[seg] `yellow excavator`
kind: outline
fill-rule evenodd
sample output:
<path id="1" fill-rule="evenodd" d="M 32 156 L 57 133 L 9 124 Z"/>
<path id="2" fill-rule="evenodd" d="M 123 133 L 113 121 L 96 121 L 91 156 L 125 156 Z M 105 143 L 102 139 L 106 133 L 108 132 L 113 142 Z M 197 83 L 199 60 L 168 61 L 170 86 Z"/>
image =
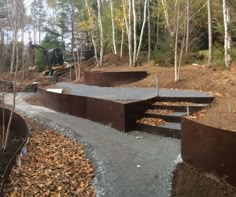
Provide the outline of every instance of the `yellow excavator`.
<path id="1" fill-rule="evenodd" d="M 52 77 L 52 81 L 55 82 L 57 81 L 58 77 L 59 76 L 65 73 L 70 71 L 71 68 L 73 68 L 73 65 L 69 64 L 64 62 L 64 59 L 62 49 L 58 48 L 56 48 L 48 50 L 41 46 L 37 44 L 32 44 L 30 41 L 30 48 L 31 50 L 35 49 L 39 50 L 42 54 L 43 56 L 43 60 L 45 67 L 45 75 Z"/>

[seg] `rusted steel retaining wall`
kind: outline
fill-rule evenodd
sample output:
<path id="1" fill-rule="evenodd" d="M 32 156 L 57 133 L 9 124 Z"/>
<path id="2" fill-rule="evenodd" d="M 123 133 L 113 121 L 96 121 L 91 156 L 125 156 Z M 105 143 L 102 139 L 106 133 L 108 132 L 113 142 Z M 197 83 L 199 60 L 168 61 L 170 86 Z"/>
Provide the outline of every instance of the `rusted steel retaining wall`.
<path id="1" fill-rule="evenodd" d="M 10 148 L 9 150 L 8 147 L 5 153 L 4 151 L 4 159 L 6 159 L 8 160 L 3 162 L 7 164 L 3 166 L 1 166 L 0 182 L 0 196 L 4 195 L 2 193 L 2 192 L 4 184 L 10 172 L 12 167 L 15 163 L 16 157 L 21 151 L 23 147 L 27 141 L 29 136 L 29 130 L 27 125 L 25 121 L 21 116 L 14 112 L 12 122 L 10 127 L 11 135 L 12 135 L 21 141 L 20 145 L 14 149 Z M 7 125 L 11 113 L 10 110 L 6 109 L 4 110 L 5 118 L 5 125 Z M 0 125 L 2 124 L 3 118 L 3 110 L 4 109 L 0 108 Z M 0 161 L 1 159 L 1 150 L 0 152 Z M 6 158 L 6 154 L 8 155 Z"/>
<path id="2" fill-rule="evenodd" d="M 152 99 L 130 103 L 121 103 L 108 100 L 73 95 L 63 94 L 59 94 L 51 92 L 46 91 L 40 88 L 37 93 L 38 98 L 43 105 L 47 107 L 56 111 L 61 112 L 80 117 L 111 126 L 111 127 L 123 132 L 131 131 L 136 129 L 137 125 L 136 124 L 136 120 L 140 117 L 142 117 L 145 110 L 148 106 L 148 104 Z"/>
<path id="3" fill-rule="evenodd" d="M 229 183 L 236 186 L 236 159 L 235 155 L 236 149 L 236 132 L 229 131 L 215 128 L 204 125 L 187 119 L 182 119 L 182 130 L 181 135 L 182 139 L 181 144 L 181 149 L 182 157 L 184 161 L 204 170 L 209 173 L 213 174 L 221 178 L 223 178 Z"/>
<path id="4" fill-rule="evenodd" d="M 93 85 L 105 87 L 111 87 L 115 85 L 120 85 L 135 82 L 143 79 L 148 76 L 146 71 L 138 71 L 120 72 L 110 72 L 92 71 L 88 71 L 84 73 L 84 83 L 88 85 Z"/>
<path id="5" fill-rule="evenodd" d="M 149 109 L 151 104 L 155 101 L 155 98 L 151 98 L 146 100 L 133 102 L 132 103 L 128 103 L 124 105 L 125 115 L 125 127 L 127 131 L 131 131 L 135 129 L 137 129 L 137 125 L 136 121 L 144 116 L 144 113 Z"/>
<path id="6" fill-rule="evenodd" d="M 86 110 L 87 105 L 87 98 L 82 96 L 69 95 L 65 94 L 59 94 L 51 92 L 46 91 L 42 89 L 38 89 L 37 96 L 40 101 L 44 106 L 59 112 L 66 113 L 71 115 L 80 117 L 85 118 L 87 117 L 87 113 L 86 115 L 87 109 Z"/>

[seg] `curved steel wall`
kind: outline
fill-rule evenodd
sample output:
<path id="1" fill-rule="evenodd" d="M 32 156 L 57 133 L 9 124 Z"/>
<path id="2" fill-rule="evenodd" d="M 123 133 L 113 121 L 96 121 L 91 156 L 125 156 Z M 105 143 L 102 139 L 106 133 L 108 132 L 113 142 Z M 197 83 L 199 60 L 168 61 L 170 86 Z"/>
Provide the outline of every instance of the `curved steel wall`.
<path id="1" fill-rule="evenodd" d="M 12 166 L 15 162 L 16 157 L 20 152 L 23 147 L 28 139 L 29 133 L 29 131 L 27 125 L 25 121 L 21 116 L 14 112 L 12 122 L 10 129 L 13 135 L 22 140 L 22 142 L 17 149 L 13 150 L 9 153 L 9 159 L 6 166 L 4 166 L 3 172 L 4 173 L 0 174 L 0 196 L 3 195 L 2 192 L 3 187 L 4 183 L 8 176 L 10 172 Z M 7 126 L 10 115 L 10 110 L 6 109 L 5 110 L 5 123 Z M 2 108 L 0 108 L 0 124 L 2 124 L 2 119 L 3 121 L 2 114 Z M 0 155 L 0 160 L 1 158 L 1 153 Z"/>
<path id="2" fill-rule="evenodd" d="M 146 76 L 147 78 L 147 72 L 145 71 L 138 71 L 120 72 L 108 72 L 92 71 L 88 71 L 84 73 L 84 83 L 87 85 L 93 85 L 105 87 L 110 87 L 116 85 L 120 85 L 135 82 L 145 78 Z"/>
<path id="3" fill-rule="evenodd" d="M 193 165 L 204 170 L 209 173 L 212 173 L 217 176 L 225 179 L 229 183 L 236 186 L 236 159 L 235 155 L 236 149 L 236 132 L 229 131 L 211 127 L 186 119 L 182 119 L 182 130 L 181 134 L 182 138 L 181 145 L 181 151 L 183 160 Z"/>

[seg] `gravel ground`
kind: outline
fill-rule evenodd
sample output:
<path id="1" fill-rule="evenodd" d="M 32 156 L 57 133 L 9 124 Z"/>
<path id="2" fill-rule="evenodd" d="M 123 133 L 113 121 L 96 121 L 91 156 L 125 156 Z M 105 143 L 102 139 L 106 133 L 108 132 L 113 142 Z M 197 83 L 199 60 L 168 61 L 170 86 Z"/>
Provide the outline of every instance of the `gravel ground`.
<path id="1" fill-rule="evenodd" d="M 172 173 L 174 170 L 180 154 L 180 140 L 153 135 L 134 131 L 126 135 L 106 126 L 87 120 L 55 112 L 46 108 L 27 104 L 23 100 L 24 94 L 19 94 L 16 107 L 17 111 L 24 113 L 29 116 L 37 119 L 50 127 L 60 131 L 71 137 L 73 137 L 77 139 L 86 146 L 87 155 L 92 162 L 95 169 L 95 176 L 94 185 L 97 191 L 97 196 L 114 197 L 126 196 L 129 197 L 157 197 L 166 197 L 171 196 L 171 187 Z M 11 95 L 8 95 L 7 103 L 11 104 Z M 143 136 L 139 139 L 135 138 L 138 136 Z"/>
<path id="2" fill-rule="evenodd" d="M 154 88 L 130 88 L 104 87 L 92 86 L 63 82 L 61 83 L 57 83 L 56 86 L 58 88 L 62 88 L 68 90 L 71 94 L 76 95 L 93 97 L 106 99 L 109 100 L 138 100 L 151 98 L 156 96 L 156 89 Z M 160 89 L 159 91 L 159 95 L 161 96 L 178 97 L 208 97 L 212 95 L 210 95 L 206 93 L 188 90 L 178 90 Z"/>

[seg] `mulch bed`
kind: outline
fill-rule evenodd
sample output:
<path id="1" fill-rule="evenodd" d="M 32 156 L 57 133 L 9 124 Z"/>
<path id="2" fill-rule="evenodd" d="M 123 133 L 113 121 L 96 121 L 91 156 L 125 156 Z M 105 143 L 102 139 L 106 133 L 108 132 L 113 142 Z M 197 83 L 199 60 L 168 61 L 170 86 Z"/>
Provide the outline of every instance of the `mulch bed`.
<path id="1" fill-rule="evenodd" d="M 229 185 L 223 181 L 216 178 L 211 175 L 205 173 L 201 170 L 193 167 L 192 166 L 185 163 L 182 163 L 178 165 L 174 174 L 172 191 L 173 191 L 172 197 L 236 197 L 236 191 L 235 187 Z"/>
<path id="2" fill-rule="evenodd" d="M 46 196 L 69 196 L 92 197 L 96 195 L 95 191 L 91 184 L 94 174 L 93 168 L 90 162 L 86 157 L 83 146 L 78 144 L 76 140 L 69 139 L 55 131 L 45 130 L 42 132 L 33 131 L 31 137 L 29 144 L 27 145 L 28 153 L 26 156 L 22 157 L 22 159 L 18 158 L 18 165 L 13 168 L 9 178 L 9 182 L 5 186 L 4 190 L 5 196 L 39 196 L 37 197 Z"/>

